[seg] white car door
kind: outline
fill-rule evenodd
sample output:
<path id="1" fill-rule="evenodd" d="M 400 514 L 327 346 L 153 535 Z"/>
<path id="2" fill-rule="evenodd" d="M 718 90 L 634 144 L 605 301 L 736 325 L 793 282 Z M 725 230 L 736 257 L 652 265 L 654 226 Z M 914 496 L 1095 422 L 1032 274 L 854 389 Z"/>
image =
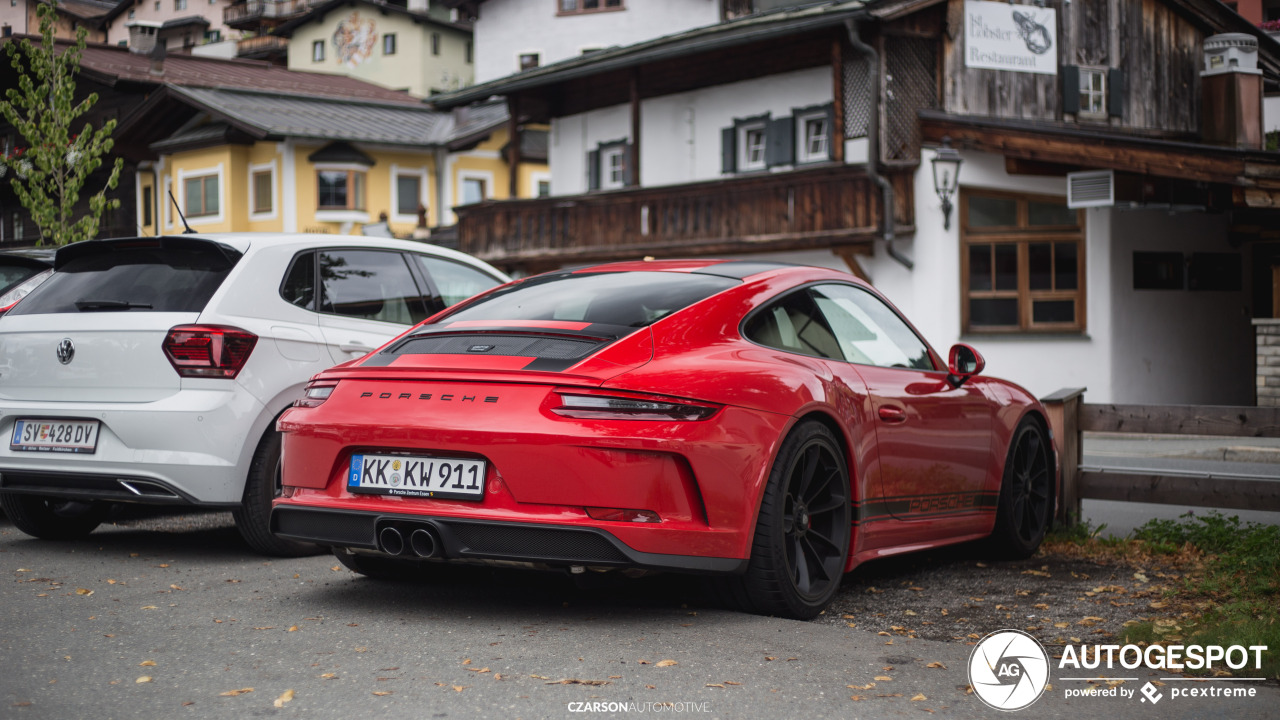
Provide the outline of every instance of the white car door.
<path id="1" fill-rule="evenodd" d="M 429 299 L 415 278 L 404 254 L 394 249 L 322 249 L 318 253 L 321 296 L 318 307 L 320 329 L 329 352 L 335 362 L 340 363 L 361 357 L 428 316 Z"/>

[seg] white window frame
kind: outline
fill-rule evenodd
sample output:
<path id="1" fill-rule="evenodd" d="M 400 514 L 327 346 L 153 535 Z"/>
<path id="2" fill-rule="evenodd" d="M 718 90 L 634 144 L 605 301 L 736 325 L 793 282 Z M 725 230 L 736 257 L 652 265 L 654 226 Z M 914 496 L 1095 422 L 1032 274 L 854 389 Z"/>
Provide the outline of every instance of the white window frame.
<path id="1" fill-rule="evenodd" d="M 371 222 L 368 207 L 371 203 L 370 193 L 370 167 L 359 163 L 317 163 L 312 166 L 312 173 L 315 183 L 315 191 L 314 202 L 318 203 L 315 213 L 315 218 L 318 222 L 361 223 Z M 324 171 L 358 172 L 364 174 L 364 189 L 366 210 L 353 209 L 318 209 L 319 173 Z"/>
<path id="2" fill-rule="evenodd" d="M 484 182 L 485 194 L 481 201 L 493 199 L 495 189 L 493 172 L 489 171 L 465 170 L 459 170 L 457 174 L 457 195 L 460 205 L 464 198 L 463 188 L 466 180 L 478 180 Z"/>
<path id="3" fill-rule="evenodd" d="M 830 119 L 825 111 L 799 115 L 795 118 L 796 138 L 796 163 L 803 163 L 824 162 L 830 160 L 831 126 Z M 811 123 L 820 123 L 824 130 L 821 136 L 820 148 L 813 150 L 810 145 L 811 138 L 808 133 Z"/>
<path id="4" fill-rule="evenodd" d="M 626 188 L 626 167 L 628 146 L 623 143 L 600 149 L 599 155 L 600 171 L 600 189 L 605 190 Z M 616 159 L 617 161 L 616 169 L 611 163 Z M 615 179 L 615 169 L 617 174 Z"/>
<path id="5" fill-rule="evenodd" d="M 274 159 L 266 163 L 249 165 L 248 172 L 248 205 L 250 221 L 266 221 L 278 219 L 279 210 L 279 189 L 277 179 L 277 163 Z M 255 212 L 256 194 L 254 184 L 254 175 L 264 172 L 270 173 L 271 201 L 271 210 L 267 212 Z"/>
<path id="6" fill-rule="evenodd" d="M 767 122 L 762 121 L 743 124 L 737 128 L 737 172 L 749 172 L 767 169 Z M 752 148 L 748 145 L 748 140 L 754 132 L 759 132 L 759 158 L 753 162 L 750 158 Z"/>
<path id="7" fill-rule="evenodd" d="M 541 51 L 535 50 L 529 50 L 517 53 L 517 61 L 516 65 L 518 73 L 539 68 L 541 64 L 542 55 Z M 534 63 L 529 68 L 524 67 L 524 57 L 532 56 Z"/>
<path id="8" fill-rule="evenodd" d="M 551 193 L 551 173 L 543 171 L 530 172 L 531 191 L 532 197 L 541 197 L 538 193 L 538 189 L 539 183 L 544 182 L 548 183 L 548 198 Z"/>
<path id="9" fill-rule="evenodd" d="M 191 170 L 179 169 L 177 173 L 178 201 L 189 226 L 221 224 L 225 221 L 228 202 L 225 179 L 224 166 L 221 162 L 214 166 Z M 214 214 L 191 217 L 186 215 L 187 201 L 185 194 L 187 180 L 206 177 L 217 176 L 218 200 L 218 212 Z"/>
<path id="10" fill-rule="evenodd" d="M 1079 66 L 1079 109 L 1077 113 L 1077 118 L 1096 120 L 1108 120 L 1108 67 Z M 1100 89 L 1095 90 L 1090 81 L 1094 78 L 1100 79 Z M 1098 109 L 1089 109 L 1089 106 L 1096 98 Z"/>
<path id="11" fill-rule="evenodd" d="M 390 216 L 392 222 L 416 224 L 418 219 L 416 212 L 412 214 L 399 214 L 399 191 L 398 178 L 402 176 L 413 176 L 419 178 L 419 193 L 418 204 L 428 209 L 428 217 L 430 207 L 428 200 L 430 196 L 428 186 L 429 174 L 426 167 L 404 167 L 394 164 L 390 168 L 391 201 Z"/>

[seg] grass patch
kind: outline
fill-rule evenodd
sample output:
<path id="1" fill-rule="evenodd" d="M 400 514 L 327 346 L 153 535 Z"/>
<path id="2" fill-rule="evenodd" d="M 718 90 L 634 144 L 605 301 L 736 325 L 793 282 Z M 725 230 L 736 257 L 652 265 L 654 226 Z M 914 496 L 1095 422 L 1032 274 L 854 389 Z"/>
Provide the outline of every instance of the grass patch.
<path id="1" fill-rule="evenodd" d="M 1102 528 L 1083 523 L 1053 532 L 1045 541 L 1045 551 L 1141 566 L 1171 566 L 1177 568 L 1176 581 L 1164 586 L 1164 597 L 1151 605 L 1164 616 L 1125 626 L 1124 642 L 1201 645 L 1266 645 L 1261 672 L 1250 664 L 1235 673 L 1240 676 L 1280 679 L 1280 526 L 1243 522 L 1215 511 L 1205 515 L 1189 513 L 1176 520 L 1151 520 L 1126 538 L 1101 538 Z M 1226 667 L 1213 668 L 1220 673 Z"/>

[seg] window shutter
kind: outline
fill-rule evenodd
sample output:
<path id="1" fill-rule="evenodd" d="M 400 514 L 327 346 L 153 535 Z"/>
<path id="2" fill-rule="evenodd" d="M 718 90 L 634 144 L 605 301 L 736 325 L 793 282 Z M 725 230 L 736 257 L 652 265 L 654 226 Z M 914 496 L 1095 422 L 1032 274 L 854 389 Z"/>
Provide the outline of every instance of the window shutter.
<path id="1" fill-rule="evenodd" d="M 636 184 L 636 180 L 634 176 L 634 164 L 633 157 L 634 147 L 633 143 L 626 143 L 623 156 L 624 186 L 631 187 Z"/>
<path id="2" fill-rule="evenodd" d="M 600 156 L 599 150 L 593 150 L 588 152 L 588 190 L 596 190 L 600 189 L 601 179 Z"/>
<path id="3" fill-rule="evenodd" d="M 835 119 L 834 104 L 830 104 L 826 106 L 826 111 L 828 134 L 828 159 L 833 160 L 836 158 L 836 142 L 843 143 L 844 139 L 842 130 L 838 130 L 835 126 Z"/>
<path id="4" fill-rule="evenodd" d="M 765 150 L 766 166 L 788 165 L 795 163 L 795 121 L 793 116 L 787 116 L 769 120 L 766 129 L 766 141 Z"/>
<path id="5" fill-rule="evenodd" d="M 722 173 L 731 174 L 736 172 L 736 127 L 722 128 Z"/>
<path id="6" fill-rule="evenodd" d="M 1108 87 L 1108 114 L 1112 117 L 1123 117 L 1124 104 L 1126 93 L 1124 71 L 1118 68 L 1109 68 L 1107 81 Z"/>
<path id="7" fill-rule="evenodd" d="M 1078 66 L 1064 65 L 1060 69 L 1060 75 L 1062 79 L 1062 113 L 1067 114 L 1077 114 L 1080 109 L 1080 99 L 1079 70 Z"/>

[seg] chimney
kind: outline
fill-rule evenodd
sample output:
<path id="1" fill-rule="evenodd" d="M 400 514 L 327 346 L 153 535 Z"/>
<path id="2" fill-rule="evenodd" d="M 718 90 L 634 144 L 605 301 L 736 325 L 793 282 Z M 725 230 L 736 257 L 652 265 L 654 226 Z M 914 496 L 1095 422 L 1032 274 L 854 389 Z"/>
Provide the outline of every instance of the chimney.
<path id="1" fill-rule="evenodd" d="M 164 64 L 167 53 L 165 42 L 157 41 L 155 46 L 149 55 L 150 59 L 150 74 L 154 76 L 164 76 Z"/>
<path id="2" fill-rule="evenodd" d="M 1253 35 L 1239 33 L 1228 33 L 1207 37 L 1204 41 L 1204 69 L 1201 74 L 1202 84 L 1202 138 L 1207 143 L 1242 149 L 1261 149 L 1263 145 L 1263 74 L 1257 67 L 1258 41 Z"/>

